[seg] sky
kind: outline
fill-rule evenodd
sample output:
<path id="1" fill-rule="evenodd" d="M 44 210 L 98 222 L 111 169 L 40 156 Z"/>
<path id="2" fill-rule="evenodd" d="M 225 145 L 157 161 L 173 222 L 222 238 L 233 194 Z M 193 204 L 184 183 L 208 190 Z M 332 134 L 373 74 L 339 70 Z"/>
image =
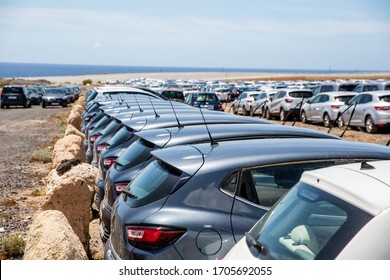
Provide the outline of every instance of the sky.
<path id="1" fill-rule="evenodd" d="M 0 62 L 13 62 L 108 65 L 144 66 L 286 69 L 376 71 L 390 71 L 390 0 L 384 0 L 189 0 L 114 0 L 108 1 L 86 0 L 0 0 Z"/>

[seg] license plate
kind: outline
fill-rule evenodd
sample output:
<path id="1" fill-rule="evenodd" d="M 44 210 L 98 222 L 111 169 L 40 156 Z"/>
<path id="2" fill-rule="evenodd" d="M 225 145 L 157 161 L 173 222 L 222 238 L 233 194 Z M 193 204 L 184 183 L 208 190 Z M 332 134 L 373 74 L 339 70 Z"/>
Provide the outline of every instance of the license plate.
<path id="1" fill-rule="evenodd" d="M 52 105 L 59 105 L 59 103 L 55 102 L 53 103 L 50 104 Z"/>
<path id="2" fill-rule="evenodd" d="M 13 99 L 14 100 L 18 98 L 15 96 L 9 96 L 8 99 Z"/>

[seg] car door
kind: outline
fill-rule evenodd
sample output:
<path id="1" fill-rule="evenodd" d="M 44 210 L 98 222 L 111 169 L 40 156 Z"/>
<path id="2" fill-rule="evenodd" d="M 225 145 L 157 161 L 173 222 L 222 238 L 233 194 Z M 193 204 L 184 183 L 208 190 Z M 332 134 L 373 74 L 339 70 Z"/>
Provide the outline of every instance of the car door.
<path id="1" fill-rule="evenodd" d="M 283 100 L 283 99 L 286 95 L 286 92 L 284 91 L 279 91 L 275 96 L 270 106 L 270 110 L 271 114 L 276 115 L 278 115 L 280 111 L 281 104 Z"/>
<path id="2" fill-rule="evenodd" d="M 355 125 L 364 126 L 366 113 L 372 101 L 372 95 L 370 94 L 362 94 L 361 97 L 360 101 L 356 107 L 354 114 L 353 120 Z"/>
<path id="3" fill-rule="evenodd" d="M 309 121 L 313 121 L 315 118 L 315 109 L 320 99 L 321 95 L 318 95 L 316 96 L 308 102 L 308 106 L 305 111 L 307 120 Z"/>
<path id="4" fill-rule="evenodd" d="M 343 119 L 345 124 L 349 124 L 347 123 L 350 122 L 350 125 L 354 125 L 357 121 L 356 120 L 355 112 L 358 105 L 363 95 L 361 93 L 350 100 L 346 105 L 350 107 L 344 111 L 343 115 L 342 116 Z M 352 115 L 352 111 L 354 113 L 353 116 Z M 352 117 L 352 119 L 351 120 L 351 115 Z"/>
<path id="5" fill-rule="evenodd" d="M 317 122 L 321 122 L 323 119 L 324 112 L 326 104 L 329 100 L 329 96 L 326 94 L 321 94 L 319 99 L 315 106 L 314 111 L 313 120 Z"/>

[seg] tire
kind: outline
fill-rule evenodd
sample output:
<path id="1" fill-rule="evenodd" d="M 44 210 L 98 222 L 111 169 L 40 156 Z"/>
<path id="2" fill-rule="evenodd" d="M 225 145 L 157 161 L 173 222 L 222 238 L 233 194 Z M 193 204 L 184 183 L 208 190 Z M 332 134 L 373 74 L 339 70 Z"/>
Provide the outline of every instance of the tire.
<path id="1" fill-rule="evenodd" d="M 1 104 L 0 107 L 1 108 L 3 109 L 5 106 L 4 104 Z"/>
<path id="2" fill-rule="evenodd" d="M 279 116 L 280 114 L 280 121 L 287 121 L 287 117 L 285 112 L 283 108 L 281 108 L 280 112 Z"/>
<path id="3" fill-rule="evenodd" d="M 367 116 L 365 122 L 365 124 L 366 132 L 372 134 L 377 132 L 378 130 L 378 126 L 375 125 L 373 121 L 371 116 Z"/>
<path id="4" fill-rule="evenodd" d="M 234 104 L 232 110 L 233 108 L 233 114 L 238 114 L 238 108 L 237 111 L 234 107 Z"/>
<path id="5" fill-rule="evenodd" d="M 307 123 L 307 117 L 305 111 L 302 111 L 301 114 L 301 122 L 303 123 Z"/>
<path id="6" fill-rule="evenodd" d="M 266 108 L 265 114 L 265 118 L 268 120 L 271 120 L 272 118 L 271 114 L 270 113 L 269 108 Z"/>
<path id="7" fill-rule="evenodd" d="M 250 116 L 253 117 L 255 116 L 252 106 L 250 108 Z"/>
<path id="8" fill-rule="evenodd" d="M 242 108 L 243 112 L 243 116 L 247 116 L 248 114 L 248 113 L 244 105 Z"/>
<path id="9" fill-rule="evenodd" d="M 42 108 L 46 108 L 46 103 L 44 102 L 42 102 Z"/>
<path id="10" fill-rule="evenodd" d="M 332 124 L 332 122 L 328 114 L 326 112 L 323 117 L 323 123 L 325 127 L 330 127 Z"/>
<path id="11" fill-rule="evenodd" d="M 342 116 L 338 116 L 336 122 L 337 122 L 337 126 L 340 128 L 343 128 L 345 124 L 344 120 L 343 120 Z"/>
<path id="12" fill-rule="evenodd" d="M 65 108 L 66 106 L 67 108 L 67 103 L 65 103 L 61 106 Z"/>

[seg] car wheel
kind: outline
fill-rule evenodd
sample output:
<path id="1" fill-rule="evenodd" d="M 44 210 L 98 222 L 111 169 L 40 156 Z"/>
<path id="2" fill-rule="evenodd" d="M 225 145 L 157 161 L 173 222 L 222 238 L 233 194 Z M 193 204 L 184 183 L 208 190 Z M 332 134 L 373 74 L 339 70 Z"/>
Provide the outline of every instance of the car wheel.
<path id="1" fill-rule="evenodd" d="M 6 107 L 2 104 L 0 106 L 0 108 L 4 109 L 2 108 Z"/>
<path id="2" fill-rule="evenodd" d="M 270 115 L 270 110 L 267 108 L 265 112 L 265 117 L 267 120 L 271 120 L 272 118 L 271 113 Z"/>
<path id="3" fill-rule="evenodd" d="M 63 103 L 62 107 L 67 107 L 67 103 Z"/>
<path id="4" fill-rule="evenodd" d="M 330 127 L 332 122 L 328 114 L 326 112 L 323 117 L 323 122 L 325 127 Z"/>
<path id="5" fill-rule="evenodd" d="M 246 109 L 245 106 L 242 107 L 243 115 L 246 116 L 248 115 L 248 113 Z"/>
<path id="6" fill-rule="evenodd" d="M 367 116 L 365 122 L 365 127 L 367 132 L 370 133 L 376 133 L 378 129 L 378 126 L 375 125 L 373 121 L 371 116 Z"/>
<path id="7" fill-rule="evenodd" d="M 336 123 L 337 121 L 337 126 L 340 128 L 344 127 L 345 124 L 342 116 L 340 114 L 337 118 L 337 119 Z"/>
<path id="8" fill-rule="evenodd" d="M 280 113 L 280 121 L 286 121 L 287 119 L 287 117 L 283 108 L 281 108 Z"/>
<path id="9" fill-rule="evenodd" d="M 252 106 L 250 106 L 250 116 L 253 117 L 254 117 L 255 114 L 254 113 Z"/>
<path id="10" fill-rule="evenodd" d="M 46 103 L 44 102 L 42 102 L 42 108 L 46 108 Z"/>
<path id="11" fill-rule="evenodd" d="M 302 111 L 301 114 L 301 122 L 303 123 L 307 123 L 307 117 L 305 111 Z"/>

